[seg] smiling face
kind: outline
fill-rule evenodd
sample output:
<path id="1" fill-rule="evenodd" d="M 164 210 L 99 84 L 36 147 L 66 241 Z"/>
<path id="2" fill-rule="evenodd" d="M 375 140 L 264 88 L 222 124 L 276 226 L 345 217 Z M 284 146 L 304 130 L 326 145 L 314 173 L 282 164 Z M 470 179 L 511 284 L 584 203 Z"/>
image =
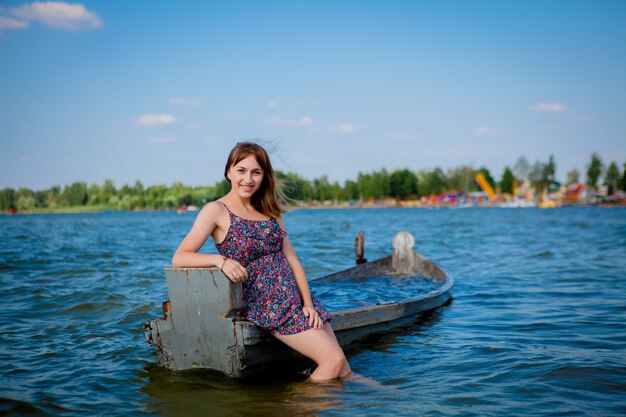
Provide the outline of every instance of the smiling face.
<path id="1" fill-rule="evenodd" d="M 261 187 L 264 175 L 263 170 L 257 161 L 255 155 L 251 154 L 229 168 L 227 173 L 230 180 L 232 189 L 243 199 L 251 199 L 252 195 Z"/>

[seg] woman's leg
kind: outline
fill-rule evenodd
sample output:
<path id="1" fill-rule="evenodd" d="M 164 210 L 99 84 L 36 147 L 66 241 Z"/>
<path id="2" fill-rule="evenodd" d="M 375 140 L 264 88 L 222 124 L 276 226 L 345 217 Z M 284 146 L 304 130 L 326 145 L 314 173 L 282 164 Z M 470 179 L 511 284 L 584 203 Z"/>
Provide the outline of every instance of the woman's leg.
<path id="1" fill-rule="evenodd" d="M 339 376 L 342 378 L 347 376 L 351 374 L 353 372 L 352 371 L 347 360 L 345 360 L 345 355 L 344 358 L 344 364 L 342 368 L 341 372 Z M 338 345 L 339 345 L 336 337 L 332 328 L 332 327 L 329 322 L 324 322 L 323 328 L 325 332 L 329 334 L 335 341 Z"/>
<path id="2" fill-rule="evenodd" d="M 323 331 L 312 329 L 300 333 L 289 335 L 285 335 L 273 334 L 277 339 L 293 349 L 316 362 L 318 366 L 311 375 L 311 379 L 315 381 L 323 381 L 345 376 L 350 373 L 350 368 L 329 324 L 325 322 Z M 326 329 L 330 327 L 330 332 Z"/>

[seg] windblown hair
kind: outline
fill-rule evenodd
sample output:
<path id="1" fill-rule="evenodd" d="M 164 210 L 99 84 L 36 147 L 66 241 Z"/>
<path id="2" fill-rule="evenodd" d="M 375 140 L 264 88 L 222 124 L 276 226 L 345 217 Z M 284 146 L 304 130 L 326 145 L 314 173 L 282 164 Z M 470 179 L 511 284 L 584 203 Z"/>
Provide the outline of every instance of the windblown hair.
<path id="1" fill-rule="evenodd" d="M 254 155 L 257 162 L 263 170 L 263 177 L 260 188 L 252 195 L 251 203 L 256 210 L 265 215 L 274 218 L 280 218 L 282 214 L 288 211 L 284 208 L 288 199 L 287 199 L 283 191 L 281 182 L 275 177 L 268 153 L 262 146 L 252 142 L 239 142 L 230 152 L 225 168 L 224 175 L 227 181 L 231 182 L 227 175 L 229 168 L 235 165 L 250 155 Z"/>

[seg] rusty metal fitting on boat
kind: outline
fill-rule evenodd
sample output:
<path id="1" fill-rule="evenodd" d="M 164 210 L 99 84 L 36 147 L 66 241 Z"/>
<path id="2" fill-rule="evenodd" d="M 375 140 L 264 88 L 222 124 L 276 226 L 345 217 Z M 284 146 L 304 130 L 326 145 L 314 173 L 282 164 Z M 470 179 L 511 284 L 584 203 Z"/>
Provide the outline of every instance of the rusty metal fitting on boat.
<path id="1" fill-rule="evenodd" d="M 362 231 L 359 231 L 355 240 L 354 249 L 356 257 L 356 264 L 359 265 L 367 262 L 367 259 L 364 258 L 364 235 Z"/>
<path id="2" fill-rule="evenodd" d="M 162 302 L 162 306 L 164 317 L 162 318 L 167 319 L 171 313 L 171 309 L 170 300 L 169 300 Z"/>

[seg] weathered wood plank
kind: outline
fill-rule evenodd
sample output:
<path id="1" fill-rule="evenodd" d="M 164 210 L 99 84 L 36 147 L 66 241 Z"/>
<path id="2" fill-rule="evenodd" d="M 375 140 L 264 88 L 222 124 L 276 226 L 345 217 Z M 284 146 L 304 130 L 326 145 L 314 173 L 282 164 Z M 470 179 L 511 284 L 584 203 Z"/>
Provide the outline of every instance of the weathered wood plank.
<path id="1" fill-rule="evenodd" d="M 241 286 L 231 282 L 217 269 L 193 268 L 165 269 L 171 312 L 168 317 L 151 322 L 150 328 L 151 338 L 156 347 L 160 363 L 170 369 L 210 368 L 219 370 L 229 375 L 237 376 L 243 366 L 243 340 L 237 334 L 232 318 L 241 308 Z"/>

